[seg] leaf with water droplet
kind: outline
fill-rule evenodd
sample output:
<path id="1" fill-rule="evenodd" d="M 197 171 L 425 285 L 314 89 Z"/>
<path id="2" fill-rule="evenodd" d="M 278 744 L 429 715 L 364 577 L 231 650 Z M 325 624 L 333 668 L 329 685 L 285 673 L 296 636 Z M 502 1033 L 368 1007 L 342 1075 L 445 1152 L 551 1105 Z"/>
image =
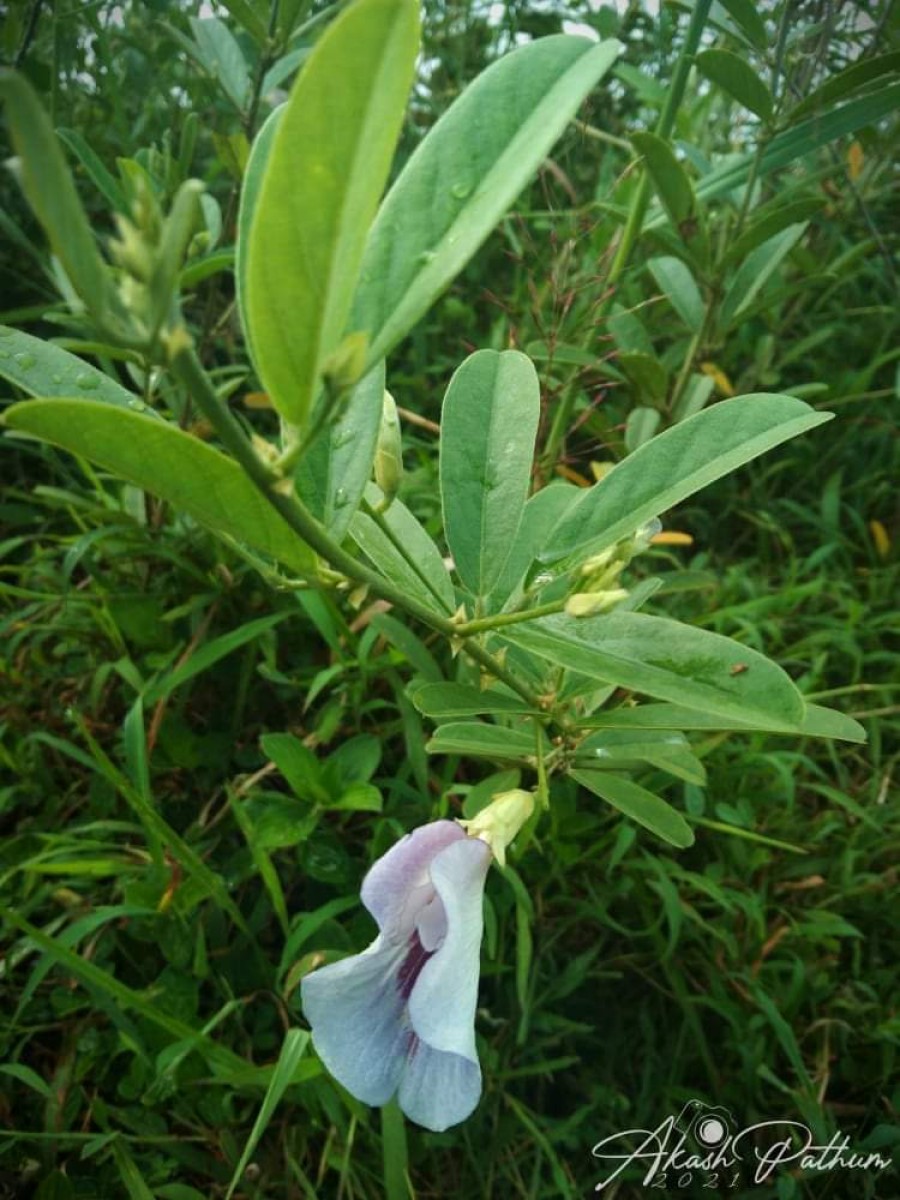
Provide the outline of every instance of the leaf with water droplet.
<path id="1" fill-rule="evenodd" d="M 124 408 L 133 395 L 114 379 L 61 347 L 11 327 L 0 325 L 0 336 L 3 340 L 3 346 L 0 350 L 0 375 L 32 396 L 45 398 L 64 395 L 71 396 L 76 389 L 91 393 L 92 397 Z M 90 382 L 82 383 L 80 377 Z"/>

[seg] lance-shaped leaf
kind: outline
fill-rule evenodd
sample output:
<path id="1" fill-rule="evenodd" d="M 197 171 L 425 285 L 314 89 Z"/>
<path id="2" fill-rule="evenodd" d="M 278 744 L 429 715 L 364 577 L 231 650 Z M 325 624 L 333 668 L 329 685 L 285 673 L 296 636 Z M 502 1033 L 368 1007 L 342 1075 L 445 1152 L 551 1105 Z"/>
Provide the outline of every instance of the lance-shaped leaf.
<path id="1" fill-rule="evenodd" d="M 631 139 L 638 153 L 643 157 L 646 169 L 673 223 L 678 226 L 690 217 L 695 207 L 694 194 L 688 175 L 666 140 L 651 132 L 634 134 Z"/>
<path id="2" fill-rule="evenodd" d="M 502 639 L 570 670 L 662 700 L 728 718 L 765 721 L 769 728 L 798 733 L 804 717 L 804 700 L 786 673 L 763 655 L 724 636 L 664 618 L 629 612 L 619 612 L 608 615 L 579 619 L 560 614 L 503 629 Z"/>
<path id="3" fill-rule="evenodd" d="M 737 54 L 723 49 L 709 49 L 699 54 L 695 60 L 698 70 L 741 104 L 767 123 L 771 119 L 774 107 L 773 97 L 767 87 L 747 62 Z"/>
<path id="4" fill-rule="evenodd" d="M 720 328 L 725 331 L 750 305 L 760 290 L 804 234 L 808 223 L 802 222 L 789 226 L 753 250 L 742 263 L 728 287 L 717 314 L 717 320 Z"/>
<path id="5" fill-rule="evenodd" d="M 251 226 L 275 135 L 285 111 L 283 103 L 273 110 L 261 127 L 253 142 L 242 181 L 238 219 L 238 230 L 235 248 L 235 288 L 238 310 L 250 357 L 259 376 L 252 340 L 252 335 L 247 310 L 247 255 Z"/>
<path id="6" fill-rule="evenodd" d="M 571 556 L 575 552 L 599 552 L 710 483 L 779 444 L 830 419 L 833 414 L 818 412 L 796 398 L 780 394 L 758 393 L 730 399 L 695 414 L 647 442 L 609 472 L 600 483 L 580 493 L 557 526 L 539 559 L 547 563 Z"/>
<path id="7" fill-rule="evenodd" d="M 444 114 L 411 157 L 381 207 L 367 245 L 351 328 L 367 330 L 371 339 L 370 362 L 384 356 L 407 333 L 474 254 L 542 162 L 587 95 L 613 63 L 623 47 L 614 40 L 597 45 L 582 38 L 560 35 L 544 38 L 514 51 L 486 69 Z"/>
<path id="8" fill-rule="evenodd" d="M 741 719 L 701 712 L 676 704 L 652 703 L 631 707 L 625 707 L 598 713 L 582 724 L 607 729 L 695 730 L 699 731 L 718 730 L 751 731 L 796 734 L 798 731 L 773 728 L 764 721 L 747 714 Z M 803 735 L 862 743 L 866 741 L 866 731 L 856 720 L 838 711 L 813 704 L 806 704 L 805 712 L 799 731 Z"/>
<path id="9" fill-rule="evenodd" d="M 111 470 L 124 479 L 164 499 L 218 533 L 225 534 L 303 574 L 313 565 L 313 554 L 269 504 L 236 463 L 217 450 L 174 426 L 149 416 L 92 400 L 72 399 L 38 399 L 13 405 L 3 416 L 7 427 L 34 435 Z"/>
<path id="10" fill-rule="evenodd" d="M 0 376 L 33 396 L 45 397 L 82 395 L 86 398 L 128 408 L 143 404 L 138 398 L 96 367 L 72 354 L 61 347 L 8 326 L 0 326 Z"/>
<path id="11" fill-rule="evenodd" d="M 295 475 L 297 491 L 306 506 L 325 526 L 331 537 L 340 543 L 347 532 L 371 476 L 382 411 L 385 375 L 383 362 L 369 372 L 356 386 L 335 420 L 327 423 L 302 457 Z"/>
<path id="12" fill-rule="evenodd" d="M 694 834 L 685 820 L 671 805 L 646 789 L 630 780 L 619 776 L 593 771 L 579 770 L 571 772 L 572 778 L 615 808 L 652 832 L 666 842 L 679 848 L 687 848 L 694 843 Z"/>
<path id="13" fill-rule="evenodd" d="M 5 101 L 13 144 L 21 160 L 23 190 L 76 291 L 98 323 L 107 325 L 116 317 L 124 316 L 110 276 L 103 261 L 50 121 L 33 90 L 24 77 L 8 69 L 0 70 L 0 97 Z"/>
<path id="14" fill-rule="evenodd" d="M 540 389 L 534 366 L 526 356 L 516 351 L 497 352 L 484 349 L 470 356 L 455 372 L 443 402 L 440 447 L 440 476 L 445 532 L 460 580 L 476 595 L 486 595 L 502 571 L 519 528 L 528 493 L 540 407 Z"/>
<path id="15" fill-rule="evenodd" d="M 351 537 L 371 562 L 388 580 L 427 607 L 444 615 L 452 613 L 456 603 L 453 585 L 439 549 L 419 522 L 400 500 L 395 500 L 377 519 L 360 510 L 353 517 L 350 527 Z M 384 500 L 380 489 L 373 483 L 367 488 L 366 499 L 376 511 Z"/>
<path id="16" fill-rule="evenodd" d="M 321 38 L 296 81 L 275 132 L 253 213 L 247 244 L 244 306 L 257 369 L 275 407 L 292 424 L 303 426 L 327 362 L 342 342 L 368 231 L 385 184 L 412 80 L 418 45 L 418 6 L 414 0 L 358 0 L 341 13 Z"/>

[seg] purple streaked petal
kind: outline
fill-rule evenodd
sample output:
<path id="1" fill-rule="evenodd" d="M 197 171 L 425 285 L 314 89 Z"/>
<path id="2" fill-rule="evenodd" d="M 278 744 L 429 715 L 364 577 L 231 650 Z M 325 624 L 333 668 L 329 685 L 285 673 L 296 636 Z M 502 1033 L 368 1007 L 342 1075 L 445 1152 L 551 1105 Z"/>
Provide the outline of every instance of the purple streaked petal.
<path id="1" fill-rule="evenodd" d="M 420 1040 L 433 1050 L 448 1052 L 477 1063 L 474 1030 L 474 1018 L 477 1000 L 482 930 L 482 894 L 491 856 L 490 848 L 478 838 L 463 838 L 440 851 L 431 862 L 431 879 L 444 908 L 447 924 L 446 935 L 440 947 L 423 966 L 409 997 L 409 1017 L 413 1030 Z"/>
<path id="2" fill-rule="evenodd" d="M 363 881 L 361 893 L 362 902 L 375 919 L 388 941 L 406 943 L 414 928 L 418 914 L 433 899 L 434 889 L 429 877 L 429 869 L 432 859 L 448 845 L 466 839 L 465 831 L 453 821 L 439 820 L 421 827 L 402 839 L 374 864 Z"/>
<path id="3" fill-rule="evenodd" d="M 302 980 L 301 991 L 304 1014 L 311 1025 L 314 1048 L 330 1073 L 349 1091 L 364 1103 L 379 1105 L 386 1103 L 396 1091 L 405 1065 L 412 1034 L 405 1013 L 406 1002 L 398 987 L 398 974 L 405 956 L 403 949 L 387 943 L 380 937 L 362 953 L 320 968 Z"/>
<path id="4" fill-rule="evenodd" d="M 481 1093 L 481 1073 L 478 1061 L 461 1055 L 439 1051 L 420 1041 L 413 1041 L 400 1086 L 398 1099 L 401 1108 L 408 1118 L 430 1130 L 440 1132 L 466 1119 L 477 1106 Z"/>

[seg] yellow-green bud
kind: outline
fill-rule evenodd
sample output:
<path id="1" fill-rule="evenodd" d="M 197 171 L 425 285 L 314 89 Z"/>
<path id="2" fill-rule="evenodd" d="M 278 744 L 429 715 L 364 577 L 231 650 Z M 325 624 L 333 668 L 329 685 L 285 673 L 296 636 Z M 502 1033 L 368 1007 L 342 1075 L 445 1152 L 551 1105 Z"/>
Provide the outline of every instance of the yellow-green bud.
<path id="1" fill-rule="evenodd" d="M 365 367 L 368 345 L 368 335 L 364 332 L 354 332 L 347 335 L 325 362 L 322 369 L 326 383 L 331 390 L 338 393 L 344 392 L 355 386 L 361 377 Z"/>
<path id="2" fill-rule="evenodd" d="M 490 803 L 473 818 L 459 821 L 469 836 L 479 838 L 485 842 L 500 865 L 505 865 L 505 851 L 534 812 L 534 797 L 532 793 L 521 789 L 514 790 L 496 794 Z"/>
<path id="3" fill-rule="evenodd" d="M 577 618 L 595 615 L 606 612 L 628 596 L 628 591 L 622 588 L 616 588 L 602 591 L 579 593 L 570 596 L 565 602 L 565 612 L 569 615 Z"/>
<path id="4" fill-rule="evenodd" d="M 388 508 L 398 492 L 403 472 L 401 431 L 396 405 L 390 393 L 385 390 L 383 400 L 383 410 L 374 463 L 375 480 L 383 494 L 384 499 L 380 507 L 382 511 Z"/>

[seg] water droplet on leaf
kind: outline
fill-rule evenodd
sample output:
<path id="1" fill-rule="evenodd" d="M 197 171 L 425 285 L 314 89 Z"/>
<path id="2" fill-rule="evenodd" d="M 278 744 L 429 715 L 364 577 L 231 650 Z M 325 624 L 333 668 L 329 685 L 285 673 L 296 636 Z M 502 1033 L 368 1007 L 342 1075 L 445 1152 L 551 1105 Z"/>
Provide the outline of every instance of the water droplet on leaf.
<path id="1" fill-rule="evenodd" d="M 95 390 L 99 385 L 99 381 L 94 375 L 83 372 L 77 375 L 75 379 L 76 386 L 83 390 Z"/>
<path id="2" fill-rule="evenodd" d="M 469 196 L 472 190 L 472 185 L 465 181 L 458 181 L 451 186 L 451 194 L 458 199 L 464 199 Z"/>
<path id="3" fill-rule="evenodd" d="M 14 355 L 14 360 L 23 371 L 30 370 L 35 364 L 35 360 L 34 356 L 26 352 L 19 352 Z"/>

